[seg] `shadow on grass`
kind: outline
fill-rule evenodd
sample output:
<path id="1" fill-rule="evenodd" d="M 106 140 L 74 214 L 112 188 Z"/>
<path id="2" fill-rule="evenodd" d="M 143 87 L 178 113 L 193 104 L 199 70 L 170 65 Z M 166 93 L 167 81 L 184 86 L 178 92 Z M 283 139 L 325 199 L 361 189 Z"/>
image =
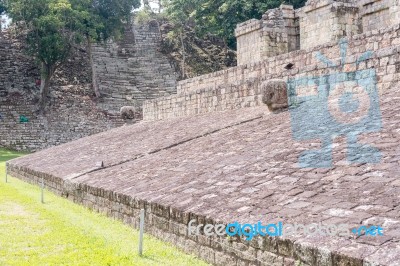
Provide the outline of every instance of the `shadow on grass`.
<path id="1" fill-rule="evenodd" d="M 155 256 L 153 255 L 149 255 L 143 254 L 141 257 L 141 258 L 146 260 L 150 262 L 156 263 L 160 263 L 160 265 L 163 261 Z"/>
<path id="2" fill-rule="evenodd" d="M 27 154 L 22 152 L 12 151 L 0 148 L 0 163 L 5 162 L 9 160 L 11 160 Z"/>

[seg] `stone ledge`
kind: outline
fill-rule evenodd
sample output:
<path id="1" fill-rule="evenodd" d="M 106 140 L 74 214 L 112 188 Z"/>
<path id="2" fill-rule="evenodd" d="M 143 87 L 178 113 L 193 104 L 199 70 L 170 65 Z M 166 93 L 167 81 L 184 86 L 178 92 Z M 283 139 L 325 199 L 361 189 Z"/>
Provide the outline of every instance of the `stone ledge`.
<path id="1" fill-rule="evenodd" d="M 386 10 L 390 8 L 390 6 L 380 5 L 378 6 L 373 6 L 367 9 L 363 9 L 361 13 L 359 14 L 362 16 L 366 16 L 379 12 Z"/>
<path id="2" fill-rule="evenodd" d="M 262 23 L 260 20 L 252 19 L 250 20 L 245 22 L 237 25 L 236 29 L 235 30 L 235 36 L 238 37 L 261 29 L 262 25 Z"/>
<path id="3" fill-rule="evenodd" d="M 303 8 L 303 11 L 306 13 L 308 13 L 324 7 L 336 2 L 333 0 L 309 0 Z"/>

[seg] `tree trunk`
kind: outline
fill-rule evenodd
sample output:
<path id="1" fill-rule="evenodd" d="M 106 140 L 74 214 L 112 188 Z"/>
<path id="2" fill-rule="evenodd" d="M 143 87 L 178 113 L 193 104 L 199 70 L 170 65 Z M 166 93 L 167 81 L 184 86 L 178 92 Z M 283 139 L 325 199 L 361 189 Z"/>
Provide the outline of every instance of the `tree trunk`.
<path id="1" fill-rule="evenodd" d="M 159 6 L 159 13 L 161 13 L 163 8 L 162 1 L 163 0 L 159 0 L 158 2 Z"/>
<path id="2" fill-rule="evenodd" d="M 89 37 L 87 37 L 87 48 L 90 60 L 91 69 L 92 79 L 92 87 L 96 96 L 97 97 L 99 98 L 101 96 L 98 85 L 97 81 L 97 77 L 94 64 L 92 49 L 92 46 Z"/>
<path id="3" fill-rule="evenodd" d="M 47 64 L 42 63 L 41 76 L 40 96 L 39 105 L 40 111 L 44 111 L 47 102 L 47 98 L 49 94 L 50 86 L 50 82 L 55 70 L 54 67 L 46 65 Z"/>
<path id="4" fill-rule="evenodd" d="M 228 49 L 227 40 L 228 39 L 224 38 L 224 48 L 225 62 L 224 61 L 225 66 L 228 66 Z"/>
<path id="5" fill-rule="evenodd" d="M 182 50 L 182 77 L 184 80 L 186 76 L 185 71 L 185 65 L 186 57 L 184 43 L 183 34 L 183 30 L 181 30 L 180 35 Z"/>

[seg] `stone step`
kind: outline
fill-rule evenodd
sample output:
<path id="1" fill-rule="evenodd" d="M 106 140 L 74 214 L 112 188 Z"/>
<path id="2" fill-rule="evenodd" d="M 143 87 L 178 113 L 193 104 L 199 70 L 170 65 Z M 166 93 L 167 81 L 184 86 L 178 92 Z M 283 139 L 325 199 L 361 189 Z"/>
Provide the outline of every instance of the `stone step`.
<path id="1" fill-rule="evenodd" d="M 93 44 L 93 53 L 95 68 L 98 80 L 100 91 L 105 102 L 102 106 L 118 111 L 121 105 L 131 104 L 133 102 L 156 98 L 167 93 L 171 94 L 176 92 L 176 74 L 167 57 L 159 52 L 160 40 L 159 32 L 148 27 L 141 27 L 133 26 L 133 28 L 126 26 L 124 38 L 117 43 L 97 44 Z M 135 100 L 126 100 L 131 98 Z"/>

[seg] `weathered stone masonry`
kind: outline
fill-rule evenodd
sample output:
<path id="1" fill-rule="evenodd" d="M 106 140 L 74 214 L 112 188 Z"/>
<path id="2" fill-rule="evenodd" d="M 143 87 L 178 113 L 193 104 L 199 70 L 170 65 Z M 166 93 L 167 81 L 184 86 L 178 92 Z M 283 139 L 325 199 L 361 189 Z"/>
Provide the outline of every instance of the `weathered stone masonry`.
<path id="1" fill-rule="evenodd" d="M 57 72 L 53 82 L 50 102 L 44 115 L 38 115 L 35 97 L 38 93 L 39 87 L 35 82 L 40 77 L 39 72 L 30 58 L 24 55 L 18 42 L 4 33 L 0 38 L 0 146 L 21 150 L 34 151 L 60 144 L 123 125 L 126 121 L 121 118 L 119 112 L 122 106 L 135 106 L 138 111 L 135 118 L 127 122 L 134 123 L 142 119 L 142 101 L 176 92 L 176 75 L 166 56 L 159 52 L 160 39 L 158 26 L 152 23 L 127 28 L 125 37 L 117 43 L 113 42 L 102 45 L 93 45 L 93 52 L 97 82 L 100 88 L 101 98 L 93 98 L 93 92 L 90 86 L 90 68 L 87 52 L 77 51 L 61 72 Z M 29 119 L 27 123 L 20 123 L 21 115 Z"/>
<path id="2" fill-rule="evenodd" d="M 400 22 L 400 12 L 398 0 L 364 0 L 360 1 L 340 0 L 336 1 L 332 0 L 309 0 L 304 8 L 294 10 L 291 6 L 283 5 L 279 8 L 267 11 L 261 20 L 257 20 L 253 19 L 238 25 L 236 30 L 236 34 L 238 42 L 238 65 L 243 65 L 258 62 L 266 59 L 272 56 L 283 54 L 292 51 L 302 49 L 308 49 L 329 42 L 337 41 L 341 38 L 348 37 L 366 32 L 392 26 Z"/>
<path id="3" fill-rule="evenodd" d="M 339 163 L 332 169 L 298 169 L 296 165 L 298 153 L 306 149 L 309 145 L 318 146 L 318 140 L 301 144 L 291 138 L 289 116 L 287 111 L 272 116 L 265 107 L 255 107 L 140 123 L 112 130 L 46 150 L 9 162 L 7 166 L 9 174 L 35 184 L 43 177 L 48 188 L 76 202 L 136 226 L 139 209 L 144 208 L 146 212 L 146 231 L 216 265 L 237 265 L 294 266 L 301 262 L 306 266 L 322 265 L 331 266 L 381 266 L 396 265 L 400 260 L 400 247 L 398 243 L 398 221 L 400 184 L 396 176 L 399 170 L 400 155 L 398 146 L 400 118 L 398 114 L 400 98 L 395 96 L 399 91 L 392 88 L 382 101 L 385 130 L 372 136 L 374 143 L 385 154 L 384 163 L 377 165 L 346 165 L 344 156 L 346 147 L 339 146 L 335 154 Z M 282 238 L 261 238 L 248 242 L 241 238 L 212 238 L 187 236 L 187 222 L 196 219 L 197 224 L 238 222 L 245 223 L 284 221 L 288 223 L 302 223 L 315 222 L 360 224 L 361 222 L 379 224 L 387 222 L 384 238 L 361 237 L 357 238 L 322 237 L 312 238 L 301 236 Z M 103 169 L 95 165 L 97 161 L 104 161 Z"/>
<path id="4" fill-rule="evenodd" d="M 372 1 L 335 1 L 331 0 L 315 1 L 309 0 L 304 8 L 295 11 L 291 6 L 283 5 L 279 8 L 267 11 L 261 20 L 253 19 L 238 25 L 236 31 L 238 42 L 238 66 L 233 68 L 178 82 L 177 94 L 144 102 L 144 120 L 161 119 L 261 105 L 261 97 L 260 84 L 265 80 L 278 78 L 286 80 L 306 76 L 316 76 L 329 73 L 337 73 L 342 67 L 331 68 L 317 58 L 317 53 L 321 53 L 327 58 L 340 65 L 341 52 L 338 43 L 342 39 L 346 39 L 349 44 L 344 68 L 345 72 L 373 68 L 377 70 L 379 91 L 382 92 L 390 86 L 399 82 L 399 56 L 400 42 L 399 37 L 400 9 L 399 2 L 386 0 Z M 359 64 L 355 63 L 367 51 L 373 52 L 373 57 Z M 380 22 L 367 23 L 375 14 L 380 14 Z M 383 26 L 378 30 L 372 29 L 372 24 Z"/>
<path id="5" fill-rule="evenodd" d="M 46 115 L 38 115 L 34 112 L 37 106 L 29 102 L 23 96 L 15 97 L 12 100 L 0 101 L 0 112 L 2 116 L 0 120 L 0 146 L 6 147 L 18 150 L 33 151 L 60 144 L 104 131 L 119 126 L 123 125 L 124 121 L 118 117 L 109 114 L 98 108 L 91 98 L 87 96 L 77 96 L 73 93 L 58 92 L 54 92 L 55 97 L 59 96 L 62 100 L 56 101 Z M 21 115 L 29 119 L 27 123 L 20 122 Z"/>
<path id="6" fill-rule="evenodd" d="M 234 68 L 179 82 L 177 88 L 177 94 L 145 102 L 143 113 L 145 121 L 85 138 L 11 161 L 7 165 L 9 174 L 35 184 L 43 177 L 48 188 L 76 202 L 136 226 L 139 209 L 146 209 L 146 227 L 148 232 L 206 260 L 214 265 L 262 265 L 269 266 L 296 265 L 300 262 L 306 266 L 389 266 L 400 265 L 399 225 L 400 201 L 400 183 L 398 179 L 400 168 L 399 128 L 400 41 L 400 28 L 397 11 L 400 2 L 378 1 L 308 1 L 307 6 L 297 12 L 309 18 L 284 15 L 293 9 L 287 6 L 266 13 L 262 25 L 273 25 L 272 29 L 263 29 L 255 19 L 247 24 L 254 29 L 242 32 L 243 52 L 255 51 L 259 57 Z M 323 169 L 298 168 L 298 159 L 301 152 L 320 145 L 319 139 L 300 142 L 293 140 L 289 111 L 272 115 L 262 103 L 262 88 L 265 80 L 297 78 L 326 75 L 339 72 L 351 72 L 372 68 L 376 70 L 381 107 L 383 128 L 381 132 L 360 136 L 360 143 L 371 143 L 383 153 L 381 164 L 348 164 L 346 156 L 347 148 L 344 142 L 337 140 L 333 154 L 335 166 Z M 365 237 L 316 237 L 296 236 L 284 238 L 261 238 L 248 242 L 241 238 L 213 238 L 187 236 L 187 222 L 194 218 L 198 223 L 263 222 L 311 223 L 386 224 L 385 236 L 381 238 Z M 321 33 L 302 39 L 301 32 L 314 27 L 318 14 L 334 23 L 328 34 Z M 330 67 L 317 59 L 317 53 L 321 53 L 339 66 L 342 60 L 338 40 L 345 37 L 349 45 L 344 66 Z M 254 33 L 261 30 L 267 32 L 269 44 L 262 43 Z M 367 51 L 373 51 L 372 57 L 358 64 L 358 58 Z M 268 52 L 255 49 L 245 41 L 247 34 L 255 46 Z M 320 38 L 324 42 L 313 48 L 311 40 Z M 252 60 L 252 53 L 244 54 L 241 60 Z M 359 33 L 353 25 L 365 25 Z M 383 25 L 380 29 L 367 28 L 378 24 Z M 98 161 L 104 161 L 104 168 L 96 166 Z M 376 20 L 369 27 L 368 19 Z M 303 44 L 310 47 L 300 50 Z M 361 24 L 360 16 L 365 17 Z"/>
<path id="7" fill-rule="evenodd" d="M 166 207 L 162 205 L 145 201 L 119 193 L 90 186 L 78 184 L 33 172 L 26 174 L 30 170 L 9 167 L 9 174 L 34 185 L 40 185 L 42 176 L 46 181 L 46 188 L 55 193 L 65 197 L 72 201 L 113 218 L 139 229 L 139 218 L 141 209 L 146 209 L 145 222 L 146 232 L 164 241 L 171 243 L 187 253 L 197 256 L 209 263 L 222 266 L 231 265 L 258 265 L 262 266 L 295 265 L 296 260 L 288 256 L 294 252 L 300 257 L 302 253 L 310 252 L 307 247 L 294 246 L 282 239 L 262 238 L 249 242 L 242 238 L 235 237 L 229 240 L 225 237 L 215 237 L 211 238 L 203 236 L 189 236 L 187 226 L 190 220 L 195 220 L 197 224 L 218 224 L 223 222 L 192 213 L 186 213 L 172 207 Z M 338 260 L 350 262 L 353 260 L 344 256 L 336 255 Z M 308 261 L 316 261 L 316 257 L 311 257 Z M 279 248 L 280 253 L 276 252 Z"/>
<path id="8" fill-rule="evenodd" d="M 144 107 L 144 120 L 163 119 L 182 116 L 262 105 L 261 98 L 260 84 L 266 80 L 279 78 L 286 80 L 290 78 L 299 78 L 305 76 L 316 76 L 341 71 L 341 67 L 328 67 L 315 56 L 319 52 L 340 65 L 340 50 L 337 42 L 331 42 L 311 49 L 295 51 L 272 57 L 260 62 L 241 66 L 179 82 L 178 87 L 178 94 L 152 100 L 145 102 Z M 378 78 L 377 83 L 378 88 L 381 93 L 400 82 L 400 28 L 398 24 L 391 27 L 352 36 L 348 41 L 348 48 L 346 62 L 344 66 L 345 71 L 354 71 L 372 68 L 376 70 Z M 356 65 L 357 59 L 367 51 L 373 51 L 373 58 Z M 292 69 L 284 69 L 289 63 L 294 65 Z"/>
<path id="9" fill-rule="evenodd" d="M 132 27 L 127 27 L 123 40 L 118 43 L 113 42 L 103 45 L 93 45 L 94 54 L 95 68 L 102 100 L 98 105 L 103 109 L 117 114 L 122 106 L 133 106 L 141 110 L 143 101 L 159 97 L 165 95 L 176 93 L 176 85 L 177 75 L 166 56 L 159 51 L 161 39 L 157 21 L 152 21 L 142 25 L 132 25 Z"/>
<path id="10" fill-rule="evenodd" d="M 295 15 L 293 7 L 286 5 L 281 5 L 281 7 L 276 9 L 270 10 L 266 12 L 261 20 L 253 19 L 238 25 L 235 32 L 237 39 L 238 65 L 259 61 L 263 58 L 267 58 L 276 55 L 296 50 L 298 50 L 300 44 L 298 24 L 299 20 Z"/>
<path id="11" fill-rule="evenodd" d="M 27 150 L 32 151 L 59 144 L 103 131 L 124 124 L 121 118 L 112 115 L 97 107 L 91 96 L 89 85 L 85 84 L 66 85 L 74 83 L 74 79 L 86 84 L 85 77 L 89 74 L 84 70 L 88 68 L 84 54 L 78 53 L 74 54 L 74 59 L 67 63 L 66 67 L 77 71 L 70 71 L 61 78 L 56 78 L 53 86 L 52 95 L 46 115 L 39 115 L 35 112 L 37 108 L 35 97 L 38 91 L 39 87 L 35 82 L 40 75 L 31 58 L 22 53 L 19 42 L 3 35 L 0 39 L 0 138 L 0 146 L 21 150 Z M 21 122 L 21 117 L 27 118 L 29 122 Z"/>

